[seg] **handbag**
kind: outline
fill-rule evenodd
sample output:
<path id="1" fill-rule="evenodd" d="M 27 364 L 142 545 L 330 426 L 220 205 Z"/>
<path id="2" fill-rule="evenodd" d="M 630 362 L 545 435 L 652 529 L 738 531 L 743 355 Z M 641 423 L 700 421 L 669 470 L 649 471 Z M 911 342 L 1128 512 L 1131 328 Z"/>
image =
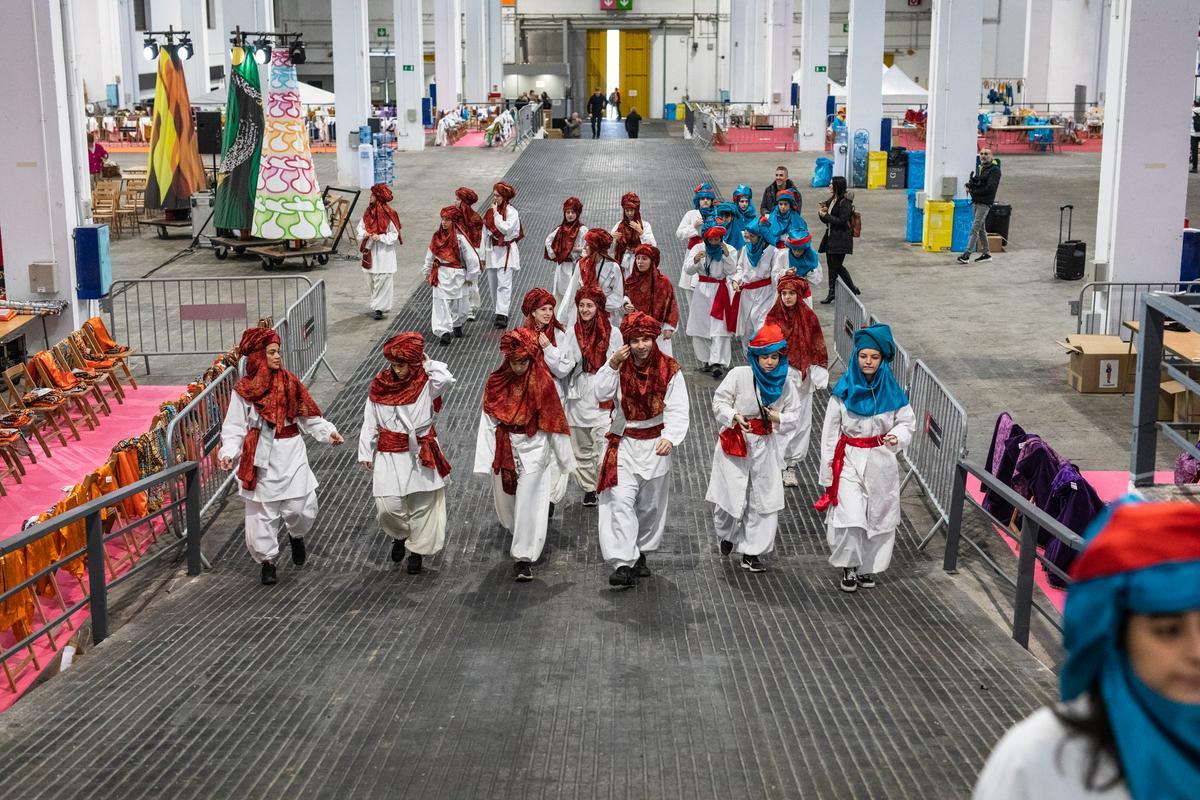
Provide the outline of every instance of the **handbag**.
<path id="1" fill-rule="evenodd" d="M 852 212 L 849 219 L 849 225 L 853 238 L 860 238 L 862 229 L 862 218 L 859 212 L 855 208 Z"/>

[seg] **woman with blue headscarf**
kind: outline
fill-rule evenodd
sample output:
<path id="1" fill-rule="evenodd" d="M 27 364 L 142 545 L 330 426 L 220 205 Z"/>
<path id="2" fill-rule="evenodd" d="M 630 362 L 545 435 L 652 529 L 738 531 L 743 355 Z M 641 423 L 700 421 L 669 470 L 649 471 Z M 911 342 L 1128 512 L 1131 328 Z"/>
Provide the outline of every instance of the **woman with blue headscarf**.
<path id="1" fill-rule="evenodd" d="M 715 211 L 717 223 L 726 229 L 725 241 L 737 252 L 743 245 L 740 226 L 737 217 L 737 207 L 733 202 L 725 201 L 717 204 Z"/>
<path id="2" fill-rule="evenodd" d="M 782 274 L 789 274 L 806 279 L 811 286 L 818 286 L 824 280 L 818 255 L 811 243 L 811 234 L 801 218 L 802 228 L 794 229 L 783 239 L 784 247 L 780 249 L 779 266 Z M 811 296 L 806 299 L 807 304 L 812 307 Z"/>
<path id="3" fill-rule="evenodd" d="M 977 782 L 973 800 L 1088 800 L 1183 800 L 1200 796 L 1200 507 L 1192 504 L 1123 502 L 1101 514 L 1086 533 L 1084 550 L 1072 566 L 1064 613 L 1064 645 L 1068 655 L 1060 673 L 1061 704 L 1040 709 L 1008 732 L 995 748 Z"/>
<path id="4" fill-rule="evenodd" d="M 696 357 L 701 364 L 701 372 L 707 372 L 720 379 L 728 368 L 731 358 L 731 337 L 737 323 L 727 280 L 736 270 L 736 255 L 724 241 L 725 229 L 717 225 L 705 227 L 702 242 L 690 250 L 683 264 L 683 274 L 695 276 L 697 283 L 689 301 L 689 313 L 685 331 L 691 339 Z"/>
<path id="5" fill-rule="evenodd" d="M 841 590 L 850 593 L 862 588 L 875 588 L 877 576 L 890 564 L 900 512 L 900 482 L 898 456 L 906 448 L 915 432 L 915 416 L 907 396 L 889 367 L 897 350 L 889 326 L 877 323 L 854 332 L 855 351 L 845 372 L 834 388 L 827 407 L 822 435 L 819 482 L 826 490 L 813 507 L 826 513 L 827 541 L 831 549 L 830 564 L 842 569 Z"/>
<path id="6" fill-rule="evenodd" d="M 765 217 L 749 222 L 743 232 L 745 244 L 738 254 L 737 265 L 731 280 L 731 289 L 734 293 L 733 302 L 737 313 L 736 334 L 743 341 L 748 341 L 761 326 L 775 299 L 775 281 L 783 272 L 783 252 L 771 246 L 764 231 L 768 221 Z"/>
<path id="7" fill-rule="evenodd" d="M 747 346 L 748 365 L 732 368 L 715 391 L 712 408 L 721 431 L 715 448 L 706 499 L 714 505 L 714 523 L 722 556 L 736 551 L 741 557 L 741 567 L 754 574 L 767 570 L 760 557 L 774 549 L 778 513 L 784 506 L 783 471 L 786 445 L 798 420 L 798 399 L 793 385 L 788 380 L 787 342 L 778 327 L 770 323 L 757 332 Z"/>
<path id="8" fill-rule="evenodd" d="M 777 247 L 783 248 L 785 240 L 791 232 L 800 232 L 807 233 L 808 227 L 799 212 L 795 210 L 799 204 L 799 195 L 794 189 L 786 189 L 776 194 L 776 208 L 769 214 L 767 228 L 769 241 Z"/>
<path id="9" fill-rule="evenodd" d="M 676 230 L 676 237 L 685 244 L 685 252 L 690 252 L 693 248 L 702 243 L 702 232 L 704 227 L 715 222 L 716 193 L 709 183 L 702 183 L 693 189 L 693 209 L 686 212 Z M 684 271 L 680 277 L 679 286 L 687 293 L 689 303 L 695 284 L 695 276 Z"/>

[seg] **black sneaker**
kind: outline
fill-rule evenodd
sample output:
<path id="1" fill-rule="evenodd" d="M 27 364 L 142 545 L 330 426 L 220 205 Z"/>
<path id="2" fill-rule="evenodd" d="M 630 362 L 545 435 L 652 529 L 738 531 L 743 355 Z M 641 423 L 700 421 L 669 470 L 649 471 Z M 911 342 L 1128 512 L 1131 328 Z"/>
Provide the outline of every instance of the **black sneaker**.
<path id="1" fill-rule="evenodd" d="M 554 514 L 555 510 L 555 505 L 552 501 L 548 506 L 548 512 L 547 517 L 548 521 L 553 519 Z"/>
<path id="2" fill-rule="evenodd" d="M 721 540 L 720 545 L 720 552 L 722 556 L 727 556 L 731 554 L 733 550 L 734 546 L 732 542 L 727 540 Z"/>
<path id="3" fill-rule="evenodd" d="M 984 253 L 975 259 L 976 263 L 988 261 L 992 260 L 992 256 L 988 253 Z"/>
<path id="4" fill-rule="evenodd" d="M 584 492 L 582 504 L 585 507 L 596 507 L 598 504 L 598 494 L 594 491 Z"/>
<path id="5" fill-rule="evenodd" d="M 700 372 L 706 373 L 710 373 L 713 367 L 714 366 L 709 364 L 705 363 L 699 368 Z"/>
<path id="6" fill-rule="evenodd" d="M 457 326 L 453 328 L 453 334 L 454 338 L 463 338 L 464 334 L 463 333 L 462 326 Z"/>
<path id="7" fill-rule="evenodd" d="M 840 584 L 840 588 L 843 592 L 852 593 L 858 591 L 858 579 L 856 569 L 852 568 L 843 568 L 843 575 Z"/>
<path id="8" fill-rule="evenodd" d="M 422 571 L 422 555 L 415 553 L 409 554 L 406 570 L 407 574 L 413 575 L 418 574 Z"/>
<path id="9" fill-rule="evenodd" d="M 296 538 L 289 535 L 289 539 L 291 550 L 291 556 L 293 563 L 297 566 L 304 566 L 307 556 L 305 543 L 303 538 Z"/>
<path id="10" fill-rule="evenodd" d="M 628 566 L 619 566 L 609 577 L 608 582 L 610 586 L 620 588 L 630 588 L 634 586 L 636 582 L 633 570 Z"/>
<path id="11" fill-rule="evenodd" d="M 725 372 L 725 368 L 721 365 L 713 365 L 710 371 L 710 373 L 714 378 L 719 380 L 724 377 Z"/>
<path id="12" fill-rule="evenodd" d="M 874 574 L 858 574 L 857 578 L 859 586 L 863 588 L 875 588 L 877 584 Z"/>
<path id="13" fill-rule="evenodd" d="M 761 573 L 767 571 L 767 567 L 762 562 L 757 555 L 751 555 L 743 554 L 741 561 L 742 568 L 753 573 Z"/>
<path id="14" fill-rule="evenodd" d="M 514 580 L 518 582 L 527 582 L 533 579 L 531 566 L 530 562 L 524 561 L 519 561 L 514 564 Z"/>
<path id="15" fill-rule="evenodd" d="M 261 583 L 264 585 L 275 585 L 277 582 L 276 569 L 273 563 L 264 561 L 261 565 Z"/>
<path id="16" fill-rule="evenodd" d="M 443 346 L 449 345 L 452 337 L 450 333 L 442 333 L 439 338 L 439 344 Z"/>
<path id="17" fill-rule="evenodd" d="M 961 255 L 955 260 L 960 264 L 967 264 L 970 259 L 969 253 L 965 253 Z"/>
<path id="18" fill-rule="evenodd" d="M 385 317 L 381 310 L 375 310 L 374 313 L 374 320 L 381 320 Z"/>
<path id="19" fill-rule="evenodd" d="M 395 563 L 399 563 L 403 561 L 405 556 L 405 540 L 401 539 L 394 539 L 392 544 L 391 553 L 391 560 Z"/>
<path id="20" fill-rule="evenodd" d="M 648 567 L 646 561 L 647 561 L 646 556 L 643 552 L 639 556 L 632 570 L 635 577 L 640 578 L 650 577 L 652 573 Z"/>
<path id="21" fill-rule="evenodd" d="M 507 317 L 503 315 L 496 314 L 494 317 L 493 324 L 494 328 L 499 329 L 504 329 L 507 325 Z"/>

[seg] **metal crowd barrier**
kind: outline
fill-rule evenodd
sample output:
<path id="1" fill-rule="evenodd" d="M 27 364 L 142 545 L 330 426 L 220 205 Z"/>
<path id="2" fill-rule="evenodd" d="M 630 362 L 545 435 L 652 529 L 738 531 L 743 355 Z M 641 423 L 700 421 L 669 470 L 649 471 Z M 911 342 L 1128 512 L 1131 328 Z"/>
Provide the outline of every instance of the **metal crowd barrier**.
<path id="1" fill-rule="evenodd" d="M 901 491 L 914 476 L 936 510 L 938 517 L 933 526 L 921 540 L 918 549 L 923 549 L 942 525 L 947 522 L 953 496 L 955 467 L 967 454 L 968 419 L 966 411 L 922 360 L 917 360 L 905 386 L 916 418 L 917 428 L 913 439 L 904 452 L 904 457 L 910 468 L 901 485 Z"/>
<path id="2" fill-rule="evenodd" d="M 999 577 L 1014 588 L 1014 604 L 1012 638 L 1028 649 L 1031 613 L 1035 608 L 1060 632 L 1062 627 L 1055 617 L 1033 601 L 1036 562 L 1041 562 L 1047 571 L 1069 583 L 1069 576 L 1038 552 L 1036 545 L 1040 531 L 1044 531 L 1077 551 L 1082 549 L 1084 540 L 1009 487 L 980 465 L 962 460 L 957 463 L 954 473 L 943 568 L 948 573 L 956 573 L 960 544 L 964 541 L 973 548 L 984 561 L 995 570 Z M 967 474 L 978 478 L 984 488 L 992 490 L 1021 514 L 1022 522 L 1019 537 L 1017 576 L 1011 578 L 978 544 L 962 533 L 964 510 L 968 502 L 992 524 L 1007 531 L 1010 521 L 999 520 L 988 512 L 966 492 Z"/>
<path id="3" fill-rule="evenodd" d="M 833 341 L 835 358 L 834 362 L 840 362 L 847 365 L 854 352 L 854 332 L 868 323 L 869 317 L 864 305 L 839 277 L 835 295 Z"/>
<path id="4" fill-rule="evenodd" d="M 1123 322 L 1137 319 L 1143 298 L 1153 292 L 1200 294 L 1200 281 L 1151 283 L 1139 282 L 1093 282 L 1085 284 L 1081 289 L 1078 299 L 1069 301 L 1068 306 L 1071 315 L 1077 317 L 1077 334 L 1119 335 L 1128 342 L 1132 337 L 1132 332 L 1123 326 Z"/>
<path id="5" fill-rule="evenodd" d="M 516 110 L 514 117 L 514 134 L 512 138 L 512 145 L 515 152 L 532 139 L 542 130 L 544 119 L 542 112 L 542 107 L 540 103 L 531 103 Z"/>
<path id="6" fill-rule="evenodd" d="M 56 651 L 55 630 L 70 623 L 70 618 L 79 610 L 90 605 L 92 638 L 96 645 L 108 637 L 108 593 L 110 588 L 120 584 L 147 567 L 165 554 L 175 552 L 175 544 L 142 556 L 128 571 L 106 580 L 107 567 L 106 544 L 153 520 L 183 513 L 187 521 L 186 554 L 188 575 L 198 575 L 202 569 L 199 518 L 199 480 L 196 462 L 189 462 L 175 465 L 44 521 L 0 543 L 0 559 L 17 553 L 19 557 L 27 552 L 25 548 L 73 524 L 84 523 L 86 531 L 86 545 L 82 548 L 62 555 L 55 561 L 31 572 L 22 580 L 7 587 L 0 595 L 0 605 L 25 601 L 33 606 L 36 624 L 29 633 L 0 653 L 0 665 L 7 667 L 8 659 L 26 650 L 32 655 L 32 643 L 44 637 Z M 180 498 L 118 530 L 104 532 L 102 514 L 108 508 L 132 496 L 150 490 L 163 483 L 180 484 L 184 484 L 182 492 L 171 492 Z M 68 607 L 59 588 L 60 568 L 82 557 L 87 559 L 87 594 Z M 47 619 L 42 604 L 33 597 L 44 585 L 58 600 L 60 614 Z"/>
<path id="7" fill-rule="evenodd" d="M 226 472 L 219 467 L 216 451 L 220 443 L 221 427 L 233 393 L 233 388 L 239 377 L 239 370 L 230 367 L 212 382 L 171 420 L 167 428 L 167 464 L 172 465 L 182 461 L 195 462 L 197 467 L 199 509 L 197 519 L 205 513 L 233 482 L 235 476 L 232 471 Z"/>
<path id="8" fill-rule="evenodd" d="M 280 318 L 314 283 L 303 275 L 265 277 L 216 277 L 188 279 L 139 279 L 114 281 L 110 296 L 100 302 L 109 317 L 109 329 L 115 339 L 133 348 L 144 360 L 149 374 L 151 357 L 222 353 L 248 327 L 267 317 Z"/>
<path id="9" fill-rule="evenodd" d="M 340 380 L 325 358 L 328 341 L 328 329 L 325 281 L 319 280 L 287 308 L 283 317 L 284 325 L 275 327 L 280 333 L 285 366 L 304 381 L 310 380 L 319 366 L 323 364 L 334 381 Z"/>

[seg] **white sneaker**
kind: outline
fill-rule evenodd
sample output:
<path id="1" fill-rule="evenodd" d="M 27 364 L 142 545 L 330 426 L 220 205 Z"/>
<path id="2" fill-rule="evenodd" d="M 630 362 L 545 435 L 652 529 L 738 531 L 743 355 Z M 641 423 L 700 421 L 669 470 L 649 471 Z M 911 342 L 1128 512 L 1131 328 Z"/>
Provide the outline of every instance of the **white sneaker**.
<path id="1" fill-rule="evenodd" d="M 782 474 L 783 480 L 783 485 L 786 487 L 799 487 L 798 473 L 794 467 L 789 466 L 784 469 Z"/>

